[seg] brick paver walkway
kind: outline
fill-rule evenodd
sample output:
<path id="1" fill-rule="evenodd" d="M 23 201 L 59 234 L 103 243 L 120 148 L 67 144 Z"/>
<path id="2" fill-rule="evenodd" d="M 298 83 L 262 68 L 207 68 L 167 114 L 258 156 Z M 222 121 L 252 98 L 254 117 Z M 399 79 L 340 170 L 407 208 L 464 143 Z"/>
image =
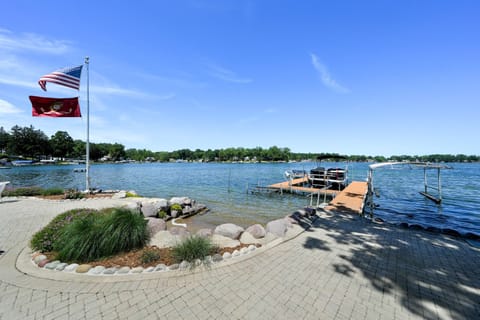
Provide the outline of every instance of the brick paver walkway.
<path id="1" fill-rule="evenodd" d="M 320 214 L 313 227 L 294 238 L 270 249 L 252 255 L 235 263 L 216 266 L 206 271 L 161 273 L 121 276 L 97 276 L 75 275 L 39 269 L 32 273 L 24 272 L 22 254 L 32 234 L 59 213 L 78 206 L 93 207 L 109 206 L 122 200 L 98 200 L 55 202 L 29 199 L 16 200 L 4 199 L 0 204 L 0 249 L 5 251 L 0 257 L 0 319 L 250 319 L 480 319 L 480 250 L 463 241 L 437 234 L 397 228 L 386 225 L 376 225 L 352 216 Z"/>

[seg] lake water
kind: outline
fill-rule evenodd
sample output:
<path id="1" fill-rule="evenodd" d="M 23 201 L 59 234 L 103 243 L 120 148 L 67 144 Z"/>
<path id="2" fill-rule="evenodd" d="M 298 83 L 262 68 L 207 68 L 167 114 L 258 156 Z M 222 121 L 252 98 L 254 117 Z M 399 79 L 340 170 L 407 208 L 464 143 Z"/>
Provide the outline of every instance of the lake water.
<path id="1" fill-rule="evenodd" d="M 284 216 L 310 203 L 309 197 L 297 195 L 269 195 L 247 194 L 247 187 L 259 184 L 263 186 L 285 180 L 284 171 L 288 169 L 311 169 L 316 163 L 260 163 L 256 164 L 202 163 L 155 163 L 133 164 L 96 164 L 91 166 L 91 187 L 103 189 L 113 189 L 134 190 L 141 195 L 151 197 L 169 198 L 173 196 L 187 196 L 208 206 L 210 213 L 193 218 L 196 224 L 211 226 L 226 222 L 231 222 L 244 226 L 254 223 L 264 223 Z M 469 232 L 480 235 L 480 163 L 470 164 L 452 164 L 453 170 L 442 170 L 443 203 L 439 206 L 419 194 L 423 189 L 423 170 L 400 170 L 380 169 L 375 171 L 375 186 L 380 190 L 380 197 L 375 199 L 375 203 L 379 205 L 374 214 L 389 222 L 416 224 L 426 227 L 449 228 L 454 229 L 464 234 Z M 10 181 L 12 187 L 39 186 L 45 188 L 53 187 L 85 189 L 85 174 L 72 171 L 80 166 L 66 165 L 64 166 L 39 166 L 15 167 L 9 170 L 0 170 L 0 181 Z M 368 164 L 364 163 L 349 164 L 349 179 L 365 181 L 368 173 Z M 322 163 L 322 166 L 343 166 L 346 164 Z M 429 182 L 436 185 L 436 174 L 429 177 Z"/>

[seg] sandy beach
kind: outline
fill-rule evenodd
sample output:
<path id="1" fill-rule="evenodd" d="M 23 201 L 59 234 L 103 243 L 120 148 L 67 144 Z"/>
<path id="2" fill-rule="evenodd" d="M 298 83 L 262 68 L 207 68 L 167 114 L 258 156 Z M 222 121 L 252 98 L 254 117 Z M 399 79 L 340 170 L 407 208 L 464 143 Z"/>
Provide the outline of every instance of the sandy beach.
<path id="1" fill-rule="evenodd" d="M 0 204 L 0 217 L 3 225 L 0 231 L 0 250 L 4 251 L 0 256 L 0 319 L 252 319 L 480 319 L 480 249 L 462 239 L 416 230 L 404 229 L 384 224 L 374 224 L 352 215 L 321 212 L 311 228 L 288 240 L 235 262 L 216 265 L 211 270 L 203 270 L 105 277 L 69 274 L 36 268 L 25 258 L 30 237 L 59 213 L 78 207 L 99 208 L 124 204 L 128 199 L 97 199 L 66 201 L 55 201 L 30 198 L 3 198 Z"/>

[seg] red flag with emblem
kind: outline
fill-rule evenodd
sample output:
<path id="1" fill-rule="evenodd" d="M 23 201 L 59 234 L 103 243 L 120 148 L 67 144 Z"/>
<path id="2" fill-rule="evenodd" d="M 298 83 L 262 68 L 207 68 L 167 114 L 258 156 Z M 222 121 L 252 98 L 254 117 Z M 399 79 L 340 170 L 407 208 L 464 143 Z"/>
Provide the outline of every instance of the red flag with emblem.
<path id="1" fill-rule="evenodd" d="M 81 117 L 80 106 L 79 107 L 78 97 L 70 98 L 50 98 L 46 97 L 30 96 L 30 100 L 32 104 L 32 116 L 37 117 Z"/>

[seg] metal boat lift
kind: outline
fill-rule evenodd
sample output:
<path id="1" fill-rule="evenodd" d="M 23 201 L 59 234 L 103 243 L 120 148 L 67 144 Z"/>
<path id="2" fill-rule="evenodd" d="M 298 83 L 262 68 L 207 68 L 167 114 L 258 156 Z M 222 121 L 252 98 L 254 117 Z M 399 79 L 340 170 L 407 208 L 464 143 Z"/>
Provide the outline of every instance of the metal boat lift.
<path id="1" fill-rule="evenodd" d="M 368 189 L 367 194 L 368 204 L 370 208 L 370 214 L 373 215 L 373 209 L 375 206 L 373 202 L 373 194 L 378 195 L 373 182 L 374 181 L 373 176 L 374 170 L 381 168 L 390 168 L 402 166 L 407 166 L 410 168 L 423 168 L 424 174 L 424 191 L 420 191 L 419 193 L 439 205 L 442 201 L 441 174 L 441 169 L 453 169 L 449 166 L 444 164 L 431 163 L 427 162 L 387 162 L 385 163 L 381 163 L 373 164 L 369 166 L 368 178 L 367 177 Z M 437 186 L 433 186 L 428 184 L 427 177 L 427 170 L 432 170 L 432 169 L 437 171 Z M 436 195 L 429 192 L 429 188 L 430 189 L 436 190 Z"/>

